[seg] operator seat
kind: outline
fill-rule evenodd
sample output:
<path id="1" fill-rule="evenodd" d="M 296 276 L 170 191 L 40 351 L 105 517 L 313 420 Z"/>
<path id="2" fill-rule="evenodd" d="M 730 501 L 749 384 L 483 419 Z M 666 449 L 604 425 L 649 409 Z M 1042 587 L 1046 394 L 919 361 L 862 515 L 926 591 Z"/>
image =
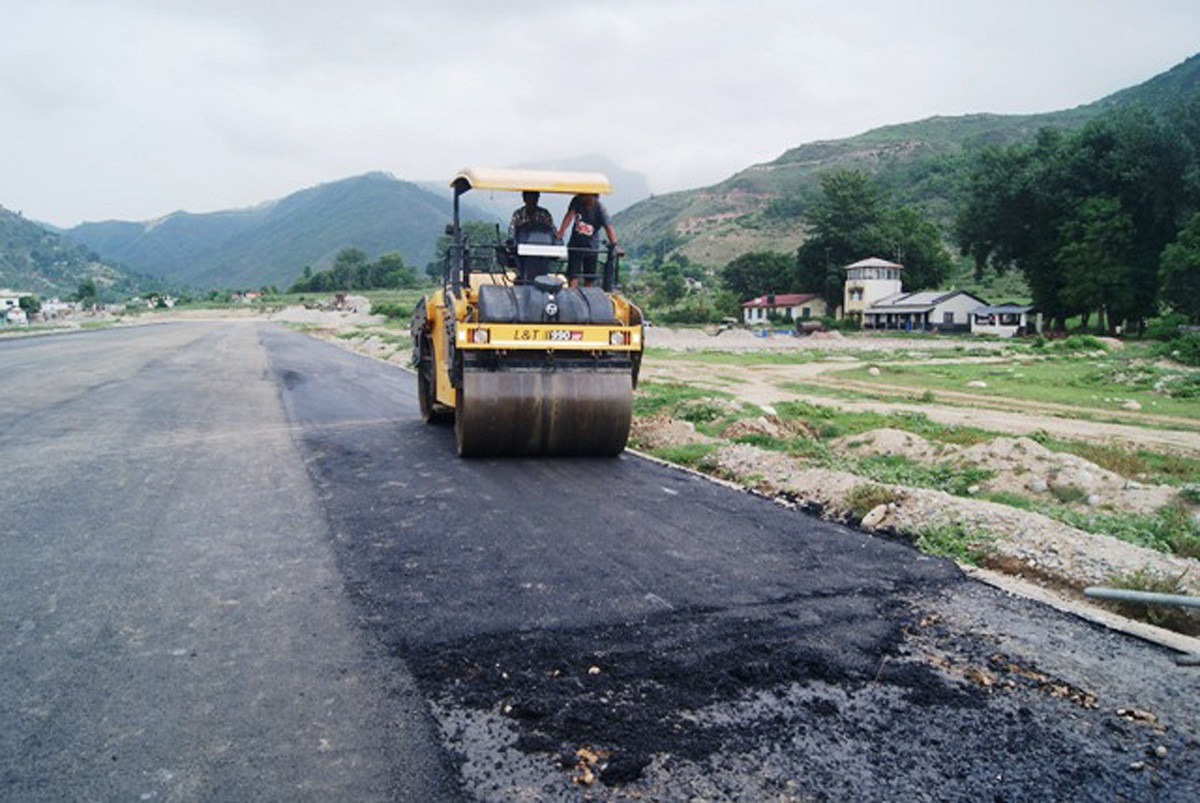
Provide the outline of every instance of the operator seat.
<path id="1" fill-rule="evenodd" d="M 516 255 L 516 284 L 527 284 L 532 283 L 535 277 L 549 273 L 553 257 L 542 256 Z M 514 254 L 520 244 L 552 245 L 556 244 L 556 233 L 552 227 L 533 225 L 519 226 L 514 233 Z"/>

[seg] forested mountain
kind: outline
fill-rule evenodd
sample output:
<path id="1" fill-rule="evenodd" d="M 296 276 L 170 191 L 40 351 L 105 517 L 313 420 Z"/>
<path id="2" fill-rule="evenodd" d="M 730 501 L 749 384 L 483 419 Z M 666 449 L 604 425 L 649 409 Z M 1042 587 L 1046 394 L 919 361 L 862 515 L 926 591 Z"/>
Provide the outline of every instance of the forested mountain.
<path id="1" fill-rule="evenodd" d="M 286 197 L 246 209 L 200 214 L 177 212 L 144 224 L 119 221 L 83 223 L 65 234 L 108 258 L 140 271 L 178 283 L 201 288 L 254 288 L 266 285 L 289 286 L 307 266 L 316 271 L 330 267 L 340 250 L 357 247 L 373 258 L 396 251 L 409 263 L 420 267 L 433 258 L 435 241 L 450 218 L 450 204 L 438 195 L 379 171 L 302 190 Z M 483 220 L 490 216 L 467 207 L 463 215 Z"/>
<path id="2" fill-rule="evenodd" d="M 1038 130 L 1046 127 L 1074 130 L 1119 106 L 1138 105 L 1164 112 L 1200 87 L 1200 54 L 1146 82 L 1076 109 L 1036 115 L 977 115 L 941 117 L 879 128 L 848 139 L 808 143 L 789 150 L 773 161 L 750 167 L 713 186 L 652 197 L 620 213 L 615 221 L 622 243 L 635 250 L 679 253 L 700 264 L 717 267 L 748 251 L 793 251 L 805 238 L 802 216 L 820 194 L 820 175 L 838 169 L 865 169 L 894 200 L 914 206 L 949 233 L 961 196 L 971 155 L 990 145 L 1004 145 L 1032 139 Z"/>
<path id="3" fill-rule="evenodd" d="M 103 261 L 88 249 L 20 215 L 0 207 L 0 287 L 23 292 L 31 292 L 42 298 L 64 297 L 75 292 L 82 283 L 90 279 L 95 282 L 101 301 L 115 301 L 158 286 L 152 279 L 131 274 Z"/>

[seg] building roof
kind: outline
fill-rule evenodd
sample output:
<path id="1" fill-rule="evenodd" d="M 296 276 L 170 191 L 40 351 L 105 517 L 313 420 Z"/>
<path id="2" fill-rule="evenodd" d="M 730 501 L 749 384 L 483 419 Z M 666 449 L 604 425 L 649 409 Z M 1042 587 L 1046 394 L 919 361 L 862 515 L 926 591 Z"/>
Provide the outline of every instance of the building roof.
<path id="1" fill-rule="evenodd" d="M 964 295 L 974 299 L 982 305 L 986 305 L 985 301 L 964 290 L 941 291 L 937 290 L 895 294 L 876 301 L 864 310 L 864 314 L 909 313 L 918 312 L 929 312 L 941 304 L 957 296 Z"/>
<path id="2" fill-rule="evenodd" d="M 742 308 L 767 308 L 790 307 L 805 303 L 817 297 L 816 293 L 807 293 L 805 294 L 774 294 L 774 303 L 768 303 L 768 295 L 761 296 L 741 304 Z"/>
<path id="3" fill-rule="evenodd" d="M 1014 314 L 1027 313 L 1033 311 L 1034 307 L 1029 305 L 1002 304 L 1000 305 L 985 305 L 973 310 L 973 314 Z"/>
<path id="4" fill-rule="evenodd" d="M 903 269 L 902 265 L 884 260 L 880 258 L 872 256 L 849 265 L 844 266 L 843 270 L 859 268 L 886 268 Z"/>

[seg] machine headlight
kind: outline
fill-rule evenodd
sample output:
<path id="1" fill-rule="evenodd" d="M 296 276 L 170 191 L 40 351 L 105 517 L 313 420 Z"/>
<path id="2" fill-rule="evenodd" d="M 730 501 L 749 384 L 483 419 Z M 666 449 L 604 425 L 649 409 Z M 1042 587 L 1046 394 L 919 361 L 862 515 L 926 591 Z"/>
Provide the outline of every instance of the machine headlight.
<path id="1" fill-rule="evenodd" d="M 559 308 L 556 302 L 552 301 L 548 301 L 545 306 L 545 313 L 547 317 L 554 317 L 559 313 Z"/>
<path id="2" fill-rule="evenodd" d="M 610 345 L 617 346 L 622 346 L 627 345 L 628 342 L 626 333 L 621 331 L 612 331 L 610 334 Z"/>
<path id="3" fill-rule="evenodd" d="M 490 340 L 490 334 L 489 330 L 482 328 L 479 328 L 472 330 L 472 334 L 471 339 L 473 343 L 480 344 L 487 344 Z"/>

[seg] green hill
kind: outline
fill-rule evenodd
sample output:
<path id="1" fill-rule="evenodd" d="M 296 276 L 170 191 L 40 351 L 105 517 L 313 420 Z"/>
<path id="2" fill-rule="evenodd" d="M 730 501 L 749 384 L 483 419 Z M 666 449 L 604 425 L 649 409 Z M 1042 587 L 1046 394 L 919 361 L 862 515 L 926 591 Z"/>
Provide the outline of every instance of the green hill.
<path id="1" fill-rule="evenodd" d="M 65 234 L 110 259 L 178 284 L 206 288 L 243 288 L 291 284 L 307 265 L 317 271 L 328 268 L 339 251 L 354 246 L 374 258 L 389 252 L 399 252 L 409 264 L 421 267 L 433 258 L 436 239 L 450 218 L 450 204 L 435 194 L 379 171 L 302 190 L 286 197 L 248 209 L 200 214 L 177 212 L 147 223 L 112 221 L 80 224 Z M 464 216 L 490 220 L 488 215 L 465 209 Z"/>
<path id="2" fill-rule="evenodd" d="M 801 215 L 819 191 L 819 175 L 832 170 L 852 168 L 868 171 L 898 200 L 916 206 L 947 227 L 953 218 L 965 161 L 972 152 L 989 145 L 1003 145 L 1031 138 L 1041 127 L 1076 128 L 1120 105 L 1137 104 L 1163 111 L 1195 93 L 1200 85 L 1200 58 L 1199 54 L 1147 82 L 1075 109 L 1036 115 L 976 115 L 941 117 L 878 128 L 847 139 L 807 143 L 791 149 L 769 163 L 754 165 L 713 186 L 652 197 L 618 214 L 614 220 L 622 242 L 632 249 L 671 248 L 701 264 L 719 266 L 750 250 L 791 251 L 805 239 Z"/>
<path id="3" fill-rule="evenodd" d="M 0 287 L 17 291 L 31 292 L 42 298 L 66 296 L 77 291 L 80 284 L 88 279 L 94 279 L 102 300 L 115 301 L 146 290 L 159 288 L 160 283 L 146 277 L 134 275 L 102 260 L 88 249 L 35 222 L 26 219 L 21 215 L 0 207 Z"/>

